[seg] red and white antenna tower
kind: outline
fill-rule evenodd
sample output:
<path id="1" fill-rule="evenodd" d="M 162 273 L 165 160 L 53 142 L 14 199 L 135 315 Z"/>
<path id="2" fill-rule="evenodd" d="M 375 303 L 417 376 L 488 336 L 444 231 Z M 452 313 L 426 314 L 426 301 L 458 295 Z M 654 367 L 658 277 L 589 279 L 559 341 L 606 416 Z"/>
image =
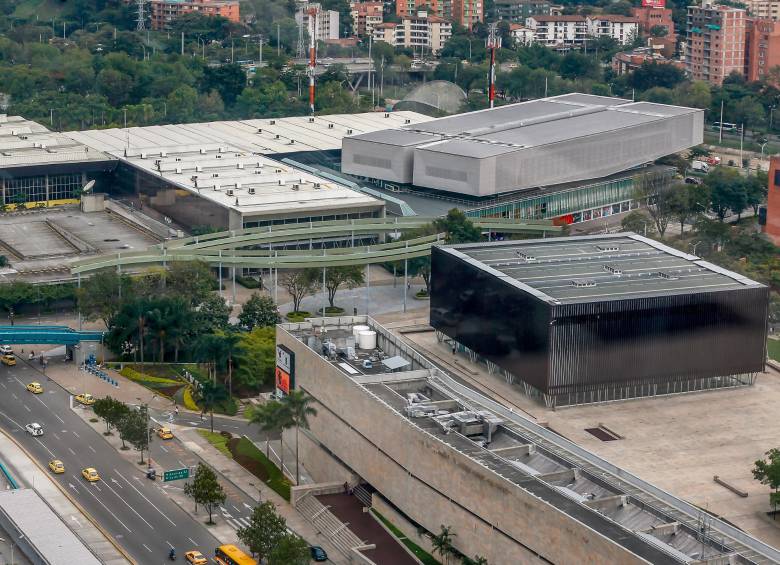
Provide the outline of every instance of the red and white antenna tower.
<path id="1" fill-rule="evenodd" d="M 501 39 L 497 34 L 497 23 L 491 23 L 489 26 L 489 33 L 486 45 L 490 53 L 489 82 L 488 96 L 489 98 L 489 107 L 494 108 L 495 92 L 495 84 L 496 76 L 495 71 L 496 51 L 501 45 Z"/>
<path id="2" fill-rule="evenodd" d="M 309 48 L 309 64 L 308 68 L 309 80 L 309 93 L 310 111 L 313 116 L 315 112 L 315 78 L 316 56 L 316 31 L 317 9 L 313 7 L 308 10 L 310 43 Z"/>

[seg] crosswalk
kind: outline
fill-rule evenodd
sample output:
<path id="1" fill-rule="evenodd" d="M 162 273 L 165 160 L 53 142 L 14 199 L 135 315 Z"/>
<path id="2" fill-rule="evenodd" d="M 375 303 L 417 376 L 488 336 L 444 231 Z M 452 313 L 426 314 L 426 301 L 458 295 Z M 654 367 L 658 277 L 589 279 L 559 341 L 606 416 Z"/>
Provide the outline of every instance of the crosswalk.
<path id="1" fill-rule="evenodd" d="M 229 525 L 235 530 L 241 529 L 242 528 L 249 527 L 250 523 L 249 519 L 245 517 L 234 516 L 224 507 L 220 505 L 220 510 L 225 521 Z"/>

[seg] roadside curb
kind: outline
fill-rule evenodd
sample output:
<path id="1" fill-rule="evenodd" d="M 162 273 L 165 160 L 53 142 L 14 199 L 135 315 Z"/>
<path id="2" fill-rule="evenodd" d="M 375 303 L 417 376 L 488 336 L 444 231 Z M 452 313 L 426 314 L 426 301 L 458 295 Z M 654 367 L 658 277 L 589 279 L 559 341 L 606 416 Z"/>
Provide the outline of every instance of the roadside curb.
<path id="1" fill-rule="evenodd" d="M 128 562 L 134 565 L 139 565 L 130 556 L 102 526 L 82 507 L 80 503 L 70 496 L 70 494 L 56 481 L 49 481 L 54 484 L 57 488 L 81 513 L 111 544 Z M 44 474 L 48 474 L 39 462 L 13 437 L 2 430 L 0 430 L 2 434 L 19 448 L 25 455 Z"/>

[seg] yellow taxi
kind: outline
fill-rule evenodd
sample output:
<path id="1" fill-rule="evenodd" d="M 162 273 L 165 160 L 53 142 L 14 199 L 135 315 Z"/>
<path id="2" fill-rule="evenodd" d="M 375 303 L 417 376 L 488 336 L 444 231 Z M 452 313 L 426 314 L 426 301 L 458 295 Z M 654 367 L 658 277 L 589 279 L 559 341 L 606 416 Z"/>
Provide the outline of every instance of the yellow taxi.
<path id="1" fill-rule="evenodd" d="M 50 461 L 48 465 L 51 471 L 56 474 L 61 474 L 65 472 L 64 464 L 59 459 L 55 459 Z"/>
<path id="2" fill-rule="evenodd" d="M 91 405 L 95 403 L 95 398 L 91 394 L 87 393 L 83 393 L 75 396 L 75 400 L 80 403 L 84 405 Z"/>
<path id="3" fill-rule="evenodd" d="M 157 435 L 162 439 L 164 440 L 173 439 L 174 436 L 172 432 L 169 428 L 165 427 L 160 427 L 157 431 Z"/>
<path id="4" fill-rule="evenodd" d="M 82 469 L 81 474 L 87 481 L 92 482 L 100 481 L 100 477 L 96 469 L 91 467 Z"/>
<path id="5" fill-rule="evenodd" d="M 43 393 L 43 389 L 40 383 L 36 382 L 30 382 L 26 387 L 26 389 L 30 392 L 34 394 L 39 394 Z"/>
<path id="6" fill-rule="evenodd" d="M 194 550 L 185 553 L 184 555 L 187 562 L 193 565 L 206 565 L 208 562 L 207 558 L 204 557 L 201 552 Z"/>
<path id="7" fill-rule="evenodd" d="M 15 366 L 16 364 L 16 360 L 14 355 L 12 354 L 5 354 L 0 357 L 0 362 L 5 365 L 8 366 Z"/>

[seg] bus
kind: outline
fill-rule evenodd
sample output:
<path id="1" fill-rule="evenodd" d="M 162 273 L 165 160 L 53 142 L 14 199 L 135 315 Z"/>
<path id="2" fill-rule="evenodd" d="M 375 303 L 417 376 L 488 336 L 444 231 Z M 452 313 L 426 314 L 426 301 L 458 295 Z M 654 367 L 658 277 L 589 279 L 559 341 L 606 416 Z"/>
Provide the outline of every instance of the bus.
<path id="1" fill-rule="evenodd" d="M 227 544 L 217 547 L 215 551 L 215 561 L 220 565 L 258 565 L 258 562 L 234 545 Z"/>
<path id="2" fill-rule="evenodd" d="M 742 130 L 737 124 L 724 122 L 721 124 L 721 122 L 715 122 L 712 124 L 713 130 L 718 131 L 720 130 L 722 124 L 723 131 L 728 132 L 738 132 Z"/>

